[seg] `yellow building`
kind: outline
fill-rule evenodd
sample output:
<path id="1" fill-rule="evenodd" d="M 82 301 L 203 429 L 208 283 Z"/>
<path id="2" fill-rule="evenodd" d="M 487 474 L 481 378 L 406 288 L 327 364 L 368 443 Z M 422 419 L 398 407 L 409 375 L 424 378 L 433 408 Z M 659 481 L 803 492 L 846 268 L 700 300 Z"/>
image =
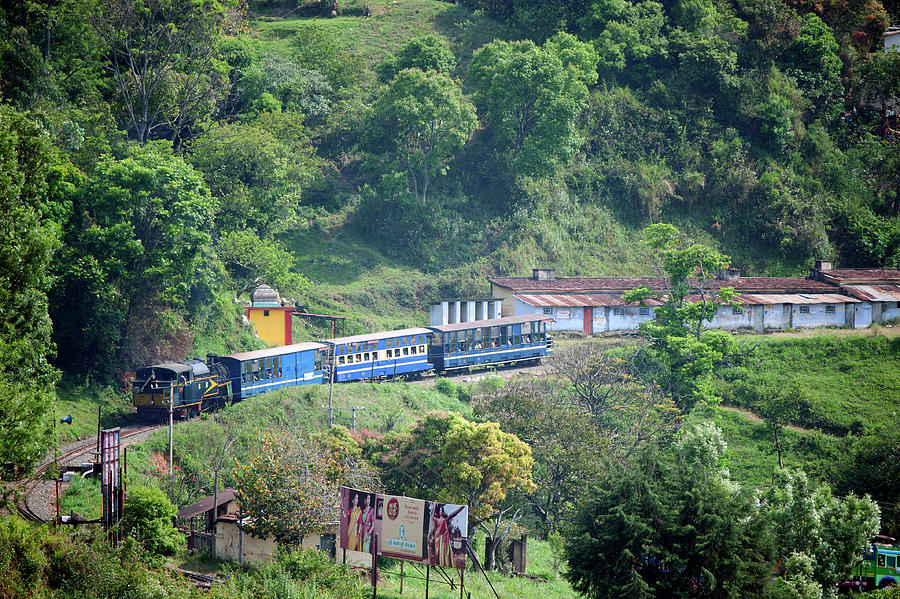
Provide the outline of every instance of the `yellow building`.
<path id="1" fill-rule="evenodd" d="M 277 292 L 267 285 L 263 284 L 251 293 L 251 306 L 246 308 L 246 315 L 259 337 L 271 345 L 275 346 L 288 345 L 292 344 L 292 313 L 296 309 L 292 306 L 283 306 Z"/>

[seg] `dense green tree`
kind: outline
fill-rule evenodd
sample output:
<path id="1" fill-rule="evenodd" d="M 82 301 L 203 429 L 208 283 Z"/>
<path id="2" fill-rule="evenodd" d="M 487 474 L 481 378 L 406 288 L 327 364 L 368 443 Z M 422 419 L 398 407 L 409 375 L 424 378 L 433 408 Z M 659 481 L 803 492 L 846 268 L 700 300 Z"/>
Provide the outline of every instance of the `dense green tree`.
<path id="1" fill-rule="evenodd" d="M 404 69 L 416 68 L 425 71 L 435 71 L 449 76 L 456 66 L 456 59 L 452 52 L 436 34 L 428 34 L 415 38 L 406 43 L 397 53 L 390 56 L 375 68 L 381 83 L 388 83 Z"/>
<path id="2" fill-rule="evenodd" d="M 66 252 L 56 269 L 59 275 L 53 293 L 54 337 L 60 349 L 60 366 L 84 376 L 95 374 L 106 375 L 128 365 L 167 358 L 182 357 L 190 348 L 191 340 L 182 316 L 194 275 L 209 243 L 215 205 L 199 173 L 177 156 L 173 156 L 165 143 L 132 148 L 126 158 L 103 157 L 94 174 L 74 193 L 71 215 L 65 227 Z"/>
<path id="3" fill-rule="evenodd" d="M 265 239 L 284 231 L 303 227 L 310 210 L 302 203 L 302 189 L 317 175 L 320 162 L 312 148 L 300 113 L 263 113 L 250 122 L 226 124 L 198 138 L 189 145 L 186 157 L 204 176 L 208 187 L 218 203 L 215 219 L 216 230 L 219 235 L 227 233 L 248 230 Z"/>
<path id="4" fill-rule="evenodd" d="M 470 521 L 477 524 L 489 519 L 497 510 L 498 503 L 503 500 L 512 488 L 532 493 L 535 489 L 531 474 L 534 461 L 529 446 L 513 434 L 502 431 L 496 422 L 477 423 L 469 421 L 457 413 L 430 412 L 410 432 L 385 440 L 376 447 L 369 448 L 383 473 L 382 478 L 386 485 L 396 493 L 405 492 L 411 496 L 468 505 Z"/>
<path id="5" fill-rule="evenodd" d="M 771 572 L 771 543 L 766 518 L 753 498 L 746 497 L 731 481 L 722 463 L 725 444 L 719 431 L 709 424 L 685 433 L 672 451 L 662 452 L 652 446 L 645 447 L 623 464 L 613 464 L 580 505 L 566 548 L 569 569 L 566 575 L 578 592 L 591 598 L 708 597 L 757 597 L 766 586 Z"/>
<path id="6" fill-rule="evenodd" d="M 424 204 L 432 181 L 447 171 L 447 163 L 464 144 L 477 125 L 475 110 L 463 97 L 459 86 L 447 76 L 435 71 L 424 72 L 417 68 L 402 70 L 392 81 L 386 93 L 379 98 L 374 107 L 369 134 L 370 146 L 381 148 L 380 152 L 389 152 L 386 157 L 395 165 L 392 170 L 405 172 L 412 194 Z"/>
<path id="7" fill-rule="evenodd" d="M 839 55 L 840 50 L 831 28 L 816 15 L 811 13 L 805 16 L 793 45 L 786 54 L 786 73 L 795 79 L 799 88 L 810 103 L 809 112 L 816 117 L 823 118 L 833 116 L 834 111 L 840 107 L 844 90 L 841 80 L 842 64 Z"/>
<path id="8" fill-rule="evenodd" d="M 575 120 L 587 95 L 587 85 L 596 82 L 598 56 L 592 46 L 585 44 L 568 34 L 559 33 L 540 47 L 528 40 L 516 42 L 495 41 L 479 49 L 474 55 L 468 71 L 468 82 L 474 90 L 474 101 L 480 116 L 495 133 L 514 175 L 547 175 L 557 165 L 569 159 L 580 145 L 581 140 L 576 131 Z"/>
<path id="9" fill-rule="evenodd" d="M 32 121 L 31 115 L 17 112 L 8 106 L 0 105 L 0 266 L 0 289 L 0 463 L 4 468 L 29 470 L 51 445 L 53 440 L 53 406 L 57 373 L 50 364 L 53 354 L 47 292 L 51 282 L 49 274 L 52 255 L 59 243 L 58 226 L 51 221 L 52 209 L 49 200 L 49 186 L 58 173 L 57 157 L 52 150 L 47 133 Z M 9 477 L 10 471 L 0 474 L 0 480 Z"/>
<path id="10" fill-rule="evenodd" d="M 277 239 L 261 240 L 253 231 L 235 231 L 222 234 L 215 244 L 217 253 L 231 276 L 235 297 L 239 297 L 244 293 L 252 291 L 263 283 L 273 286 L 285 297 L 297 299 L 308 287 L 310 283 L 304 276 L 293 271 L 294 258 Z"/>

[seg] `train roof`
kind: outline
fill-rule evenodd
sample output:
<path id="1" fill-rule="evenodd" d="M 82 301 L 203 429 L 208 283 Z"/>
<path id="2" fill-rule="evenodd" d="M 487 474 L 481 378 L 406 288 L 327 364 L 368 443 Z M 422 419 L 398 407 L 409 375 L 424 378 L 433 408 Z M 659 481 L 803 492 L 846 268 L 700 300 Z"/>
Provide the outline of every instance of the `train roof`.
<path id="1" fill-rule="evenodd" d="M 430 326 L 429 329 L 436 332 L 449 332 L 497 326 L 503 326 L 507 325 L 538 321 L 552 321 L 553 317 L 548 316 L 532 314 L 504 317 L 500 318 L 459 323 L 444 325 L 440 325 Z"/>
<path id="2" fill-rule="evenodd" d="M 324 343 L 316 342 L 304 342 L 295 344 L 233 354 L 228 356 L 222 356 L 222 358 L 231 358 L 242 361 L 266 358 L 306 351 L 325 349 L 327 347 Z"/>
<path id="3" fill-rule="evenodd" d="M 431 330 L 419 327 L 420 328 L 412 328 L 351 336 L 324 340 L 324 344 L 335 345 L 360 342 L 373 341 L 404 336 L 426 334 L 430 334 Z"/>
<path id="4" fill-rule="evenodd" d="M 155 364 L 147 367 L 141 368 L 136 371 L 136 376 L 143 374 L 152 374 L 156 370 L 167 370 L 172 372 L 177 375 L 189 372 L 196 376 L 208 374 L 209 370 L 207 366 L 203 361 L 197 360 L 191 360 L 182 362 L 167 362 Z"/>

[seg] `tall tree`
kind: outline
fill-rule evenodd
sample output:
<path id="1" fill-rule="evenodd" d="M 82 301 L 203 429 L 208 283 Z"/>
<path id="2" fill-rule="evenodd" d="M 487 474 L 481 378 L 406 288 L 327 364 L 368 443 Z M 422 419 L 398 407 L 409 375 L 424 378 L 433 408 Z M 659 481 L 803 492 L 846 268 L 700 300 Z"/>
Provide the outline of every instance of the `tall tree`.
<path id="1" fill-rule="evenodd" d="M 648 369 L 646 376 L 651 376 L 673 397 L 683 411 L 689 411 L 697 401 L 712 398 L 711 376 L 715 368 L 737 354 L 736 344 L 728 332 L 720 330 L 706 330 L 704 325 L 714 317 L 720 305 L 734 301 L 734 288 L 719 285 L 715 281 L 717 274 L 730 266 L 730 258 L 703 244 L 684 244 L 678 230 L 673 225 L 657 224 L 644 229 L 645 243 L 661 252 L 662 264 L 656 267 L 665 280 L 665 290 L 655 291 L 643 285 L 624 294 L 625 301 L 642 301 L 651 297 L 659 298 L 665 303 L 654 308 L 655 320 L 641 323 L 640 331 L 651 342 L 646 351 L 638 353 L 638 367 Z M 640 364 L 641 358 L 648 358 L 646 363 Z"/>
<path id="2" fill-rule="evenodd" d="M 219 83 L 214 47 L 225 14 L 224 4 L 216 0 L 100 0 L 94 14 L 94 24 L 97 32 L 107 45 L 109 54 L 107 66 L 115 82 L 117 92 L 125 110 L 125 119 L 131 136 L 142 144 L 155 135 L 162 134 L 180 143 L 182 130 L 202 113 L 209 113 L 215 104 L 220 90 L 225 87 Z"/>
<path id="3" fill-rule="evenodd" d="M 50 283 L 49 269 L 53 253 L 59 244 L 57 228 L 49 218 L 52 213 L 48 193 L 48 174 L 52 177 L 56 161 L 46 133 L 26 114 L 19 113 L 8 106 L 0 105 L 0 276 L 2 280 L 0 287 L 0 463 L 6 468 L 29 470 L 53 442 L 53 406 L 57 372 L 49 363 L 53 353 L 47 294 Z M 0 469 L 0 480 L 10 473 Z"/>
<path id="4" fill-rule="evenodd" d="M 401 71 L 392 81 L 388 90 L 375 104 L 369 135 L 371 146 L 393 151 L 388 155 L 406 174 L 413 194 L 424 204 L 427 198 L 427 193 L 433 179 L 446 172 L 448 161 L 465 143 L 477 124 L 475 110 L 463 97 L 459 86 L 447 76 L 433 71 L 426 72 L 416 68 Z"/>

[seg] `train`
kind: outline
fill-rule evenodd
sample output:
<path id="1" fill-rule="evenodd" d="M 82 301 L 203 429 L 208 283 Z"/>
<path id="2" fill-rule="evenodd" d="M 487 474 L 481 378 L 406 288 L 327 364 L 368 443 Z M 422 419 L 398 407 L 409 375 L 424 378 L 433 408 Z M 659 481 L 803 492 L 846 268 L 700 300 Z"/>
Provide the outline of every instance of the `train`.
<path id="1" fill-rule="evenodd" d="M 224 356 L 208 354 L 205 361 L 199 358 L 184 361 L 160 363 L 138 369 L 132 382 L 132 400 L 141 421 L 156 422 L 167 419 L 171 410 L 174 417 L 185 418 L 266 392 L 301 385 L 420 377 L 426 374 L 450 374 L 482 367 L 538 363 L 553 352 L 552 337 L 548 332 L 549 316 L 531 314 L 468 322 L 364 334 L 282 346 Z"/>

